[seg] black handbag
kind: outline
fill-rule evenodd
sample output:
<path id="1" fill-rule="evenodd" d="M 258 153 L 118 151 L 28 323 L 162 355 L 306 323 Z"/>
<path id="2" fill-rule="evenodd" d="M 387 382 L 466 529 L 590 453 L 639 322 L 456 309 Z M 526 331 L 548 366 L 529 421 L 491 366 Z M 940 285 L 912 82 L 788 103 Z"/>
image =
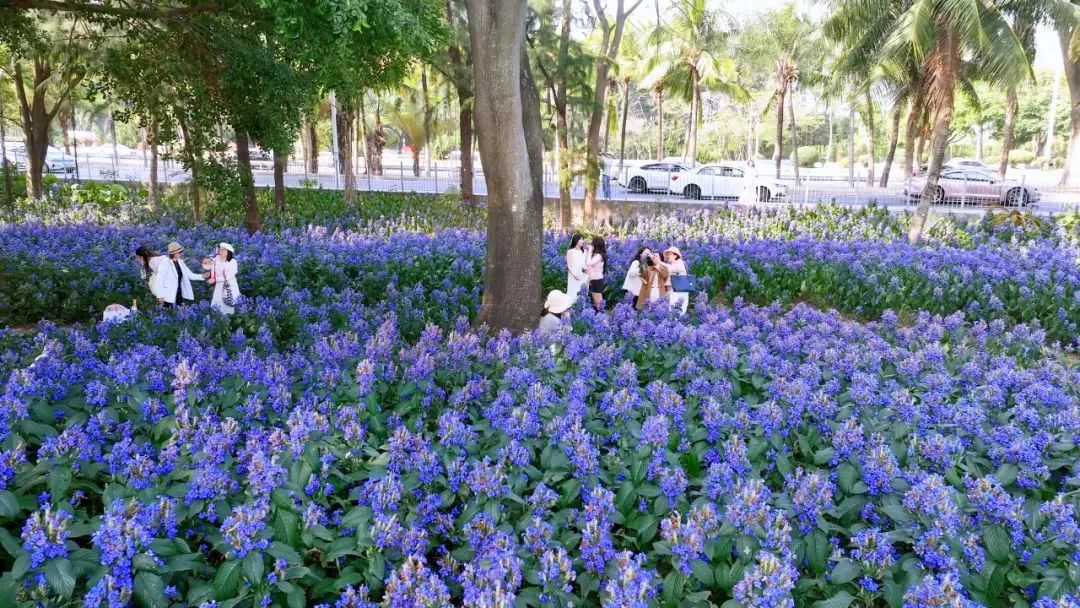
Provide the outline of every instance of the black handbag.
<path id="1" fill-rule="evenodd" d="M 671 276 L 672 291 L 675 292 L 696 293 L 698 290 L 697 278 L 695 275 L 675 275 Z"/>

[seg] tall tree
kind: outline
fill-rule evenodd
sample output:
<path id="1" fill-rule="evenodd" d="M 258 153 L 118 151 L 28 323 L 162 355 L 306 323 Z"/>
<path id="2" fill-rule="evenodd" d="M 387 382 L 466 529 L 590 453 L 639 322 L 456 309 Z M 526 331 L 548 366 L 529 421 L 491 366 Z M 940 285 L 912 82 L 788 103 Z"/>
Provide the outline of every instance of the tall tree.
<path id="1" fill-rule="evenodd" d="M 601 0 L 592 0 L 593 17 L 600 28 L 600 37 L 594 68 L 595 85 L 593 87 L 586 138 L 586 149 L 584 214 L 586 218 L 591 218 L 601 171 L 600 146 L 601 131 L 606 106 L 610 69 L 617 59 L 627 19 L 644 0 L 632 0 L 632 4 L 627 8 L 625 0 L 615 0 L 616 7 L 614 17 L 609 19 L 604 5 Z"/>
<path id="2" fill-rule="evenodd" d="M 527 37 L 534 65 L 549 99 L 555 123 L 555 142 L 557 162 L 557 180 L 559 191 L 559 225 L 562 230 L 570 230 L 572 218 L 571 187 L 576 173 L 570 143 L 570 123 L 568 114 L 571 103 L 584 97 L 587 90 L 592 60 L 581 44 L 571 38 L 572 12 L 570 0 L 555 0 L 538 3 L 534 9 L 534 24 Z"/>
<path id="3" fill-rule="evenodd" d="M 469 204 L 474 204 L 474 169 L 473 165 L 474 145 L 474 98 L 472 58 L 469 29 L 463 14 L 462 4 L 463 0 L 445 0 L 445 22 L 449 30 L 449 38 L 445 48 L 445 62 L 441 57 L 436 65 L 453 84 L 457 96 L 460 163 L 460 188 L 463 201 Z"/>
<path id="4" fill-rule="evenodd" d="M 488 189 L 488 232 L 484 282 L 484 296 L 476 321 L 497 330 L 524 331 L 535 327 L 538 319 L 537 310 L 540 300 L 543 202 L 542 153 L 543 148 L 538 97 L 524 48 L 527 0 L 466 0 L 476 91 L 475 118 Z"/>
<path id="5" fill-rule="evenodd" d="M 962 58 L 967 54 L 980 66 L 983 79 L 1000 84 L 1019 81 L 1030 69 L 1026 54 L 996 5 L 984 0 L 916 0 L 909 6 L 899 6 L 891 0 L 872 0 L 867 2 L 849 3 L 834 2 L 835 10 L 826 25 L 827 32 L 846 45 L 852 57 L 868 57 L 878 61 L 912 54 L 923 66 L 925 98 L 932 125 L 932 150 L 929 174 L 909 232 L 911 242 L 920 241 L 930 206 L 938 191 L 938 181 L 948 141 L 953 116 L 955 91 L 961 75 Z"/>
<path id="6" fill-rule="evenodd" d="M 654 31 L 656 51 L 648 60 L 649 72 L 642 81 L 645 86 L 654 87 L 662 81 L 664 87 L 679 94 L 690 106 L 686 143 L 686 161 L 692 164 L 696 163 L 703 90 L 719 90 L 743 102 L 749 97 L 739 82 L 735 63 L 732 56 L 720 54 L 729 47 L 728 41 L 735 29 L 735 20 L 729 13 L 711 8 L 706 0 L 676 0 L 670 23 Z"/>
<path id="7" fill-rule="evenodd" d="M 9 63 L 2 67 L 13 82 L 22 124 L 27 159 L 26 176 L 26 195 L 39 200 L 43 195 L 43 174 L 54 121 L 60 109 L 68 103 L 68 96 L 84 79 L 102 43 L 101 31 L 94 24 L 75 17 L 35 14 L 24 20 L 25 29 L 20 29 L 18 36 L 2 35 L 10 50 Z"/>

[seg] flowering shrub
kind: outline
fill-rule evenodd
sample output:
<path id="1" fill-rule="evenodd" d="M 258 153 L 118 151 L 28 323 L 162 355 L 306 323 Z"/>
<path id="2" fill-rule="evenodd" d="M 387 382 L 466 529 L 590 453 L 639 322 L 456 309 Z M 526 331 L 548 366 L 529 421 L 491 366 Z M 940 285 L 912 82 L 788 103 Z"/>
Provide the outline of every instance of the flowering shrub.
<path id="1" fill-rule="evenodd" d="M 728 602 L 757 606 L 883 604 L 912 606 L 1067 602 L 1076 585 L 1080 525 L 1077 510 L 1080 373 L 1048 352 L 1041 329 L 920 314 L 907 326 L 887 311 L 880 323 L 862 324 L 802 305 L 792 308 L 696 304 L 694 321 L 638 314 L 622 304 L 607 316 L 580 311 L 576 329 L 547 344 L 536 337 L 484 336 L 469 332 L 462 317 L 475 303 L 475 293 L 460 287 L 435 296 L 417 287 L 392 287 L 392 298 L 368 304 L 350 289 L 316 298 L 302 291 L 255 299 L 234 319 L 212 315 L 205 304 L 176 312 L 151 312 L 131 323 L 64 330 L 46 323 L 36 335 L 2 334 L 0 525 L 5 593 L 27 603 L 75 599 L 88 606 L 199 604 L 387 606 L 506 605 L 703 606 Z M 439 301 L 430 325 L 413 340 L 402 336 L 401 320 L 431 298 Z"/>
<path id="2" fill-rule="evenodd" d="M 44 320 L 33 334 L 0 328 L 0 597 L 22 605 L 145 606 L 633 606 L 1074 606 L 1080 578 L 1080 368 L 1054 343 L 1074 323 L 1077 271 L 1069 247 L 1041 236 L 1018 240 L 983 235 L 966 247 L 942 244 L 913 249 L 891 237 L 891 218 L 823 210 L 818 214 L 712 214 L 660 220 L 613 227 L 612 260 L 627 259 L 641 243 L 678 243 L 712 292 L 696 298 L 687 317 L 631 310 L 625 303 L 598 315 L 579 302 L 571 328 L 553 337 L 474 334 L 468 323 L 478 304 L 484 243 L 475 231 L 446 228 L 430 233 L 388 223 L 372 230 L 294 229 L 254 236 L 209 228 L 24 225 L 0 229 L 3 275 L 38 281 L 6 281 L 0 302 L 5 319 L 88 320 L 95 302 L 142 296 L 128 253 L 138 243 L 180 239 L 194 256 L 227 238 L 237 246 L 246 300 L 233 318 L 213 314 L 206 302 L 172 311 L 145 309 L 129 322 L 64 327 Z M 559 285 L 562 244 L 550 234 L 544 252 L 548 283 Z M 860 322 L 795 301 L 813 300 L 876 320 Z M 1067 309 L 1059 326 L 1048 311 L 1055 303 Z"/>

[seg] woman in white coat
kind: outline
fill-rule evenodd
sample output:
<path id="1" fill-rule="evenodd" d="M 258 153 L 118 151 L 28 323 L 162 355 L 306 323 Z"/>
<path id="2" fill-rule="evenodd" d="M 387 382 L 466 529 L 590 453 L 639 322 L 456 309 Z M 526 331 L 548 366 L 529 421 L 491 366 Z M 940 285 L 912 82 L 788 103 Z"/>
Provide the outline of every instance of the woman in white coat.
<path id="1" fill-rule="evenodd" d="M 588 282 L 586 266 L 587 260 L 585 250 L 586 241 L 581 234 L 573 234 L 569 250 L 566 254 L 567 274 L 567 287 L 566 294 L 574 300 L 578 297 L 583 288 Z"/>
<path id="2" fill-rule="evenodd" d="M 190 270 L 183 258 L 184 249 L 180 244 L 174 241 L 169 244 L 167 248 L 167 252 L 171 262 L 178 275 L 178 284 L 176 292 L 175 301 L 176 305 L 182 305 L 194 302 L 194 292 L 190 281 L 204 281 L 204 276 Z"/>
<path id="3" fill-rule="evenodd" d="M 159 305 L 166 307 L 175 306 L 179 280 L 174 265 L 167 257 L 144 246 L 139 246 L 136 251 L 134 257 L 139 265 L 142 278 L 147 281 L 150 290 Z"/>
<path id="4" fill-rule="evenodd" d="M 642 273 L 642 266 L 652 254 L 651 248 L 647 246 L 642 246 L 629 266 L 623 285 L 623 290 L 627 292 L 631 297 L 631 306 L 637 309 L 638 298 L 643 286 Z"/>
<path id="5" fill-rule="evenodd" d="M 217 255 L 213 260 L 208 281 L 214 285 L 214 289 L 211 302 L 211 307 L 228 316 L 234 312 L 236 303 L 240 300 L 241 296 L 237 281 L 237 262 L 234 257 L 234 248 L 229 244 L 224 242 L 219 244 Z"/>
<path id="6" fill-rule="evenodd" d="M 740 204 L 752 204 L 757 202 L 757 192 L 756 188 L 757 180 L 757 171 L 753 158 L 747 160 L 746 166 L 744 170 L 743 184 L 739 200 Z"/>

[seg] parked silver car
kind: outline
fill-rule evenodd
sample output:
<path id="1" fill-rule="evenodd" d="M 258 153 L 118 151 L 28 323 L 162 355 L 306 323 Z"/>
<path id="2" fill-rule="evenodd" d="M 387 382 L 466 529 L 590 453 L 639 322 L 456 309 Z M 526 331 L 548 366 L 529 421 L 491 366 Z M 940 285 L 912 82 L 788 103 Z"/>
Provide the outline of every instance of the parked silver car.
<path id="1" fill-rule="evenodd" d="M 1023 206 L 1037 203 L 1042 196 L 1036 188 L 1014 180 L 1002 179 L 989 172 L 966 168 L 947 168 L 942 170 L 938 183 L 933 193 L 933 204 L 952 203 L 984 203 L 1003 204 L 1009 206 Z M 910 200 L 916 200 L 921 197 L 926 185 L 926 175 L 909 178 L 905 184 L 904 195 Z"/>

